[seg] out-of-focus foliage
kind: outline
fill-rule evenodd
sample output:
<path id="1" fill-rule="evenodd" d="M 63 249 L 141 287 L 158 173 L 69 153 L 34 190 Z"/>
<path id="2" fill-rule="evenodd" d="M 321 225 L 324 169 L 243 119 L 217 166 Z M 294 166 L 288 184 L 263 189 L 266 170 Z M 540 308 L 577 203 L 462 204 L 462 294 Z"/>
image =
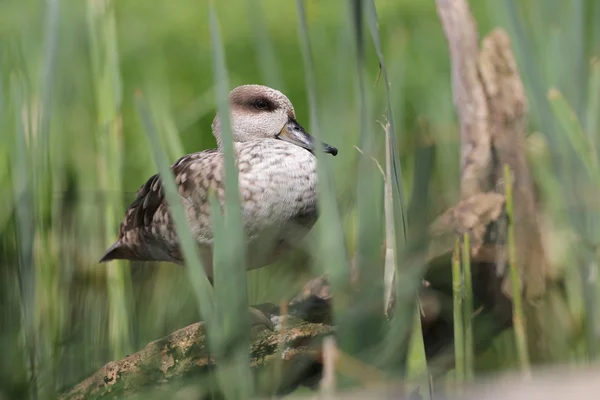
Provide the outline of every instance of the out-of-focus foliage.
<path id="1" fill-rule="evenodd" d="M 108 361 L 199 319 L 197 305 L 186 271 L 173 265 L 97 264 L 134 193 L 157 168 L 135 106 L 134 92 L 145 89 L 170 162 L 187 153 L 216 146 L 209 127 L 216 110 L 208 1 L 5 0 L 0 3 L 0 343 L 0 393 L 19 399 L 34 389 L 47 396 L 83 378 Z M 561 91 L 579 120 L 577 127 L 590 137 L 585 146 L 598 146 L 598 62 L 589 68 L 590 58 L 600 56 L 600 6 L 593 0 L 530 0 L 525 2 L 488 0 L 470 2 L 481 34 L 496 26 L 508 27 L 531 103 L 531 132 L 530 154 L 556 277 L 565 275 L 568 306 L 578 327 L 586 316 L 598 314 L 595 281 L 582 291 L 582 278 L 595 268 L 596 254 L 557 246 L 576 232 L 584 249 L 598 246 L 597 183 L 586 178 L 576 152 L 555 115 L 545 95 L 552 86 Z M 448 52 L 433 0 L 377 0 L 376 5 L 382 46 L 391 85 L 391 99 L 406 193 L 411 194 L 415 149 L 431 139 L 437 144 L 432 191 L 432 213 L 439 212 L 455 202 L 458 191 L 458 130 L 452 100 Z M 348 23 L 348 1 L 304 1 L 312 54 L 321 138 L 339 148 L 339 157 L 326 159 L 350 256 L 357 250 L 358 219 L 357 184 L 361 141 L 353 38 Z M 309 108 L 295 2 L 276 0 L 215 0 L 231 87 L 248 83 L 270 84 L 285 92 L 294 104 L 299 122 L 309 127 Z M 249 304 L 290 298 L 323 265 L 300 251 L 268 267 L 248 273 Z M 373 153 L 384 163 L 383 131 L 377 121 L 385 117 L 387 100 L 374 47 L 365 24 L 365 85 L 367 89 L 367 130 L 375 136 Z M 507 341 L 501 339 L 476 366 L 476 372 L 516 364 L 516 354 L 502 350 Z M 593 354 L 576 343 L 566 343 L 562 359 Z M 27 381 L 32 353 L 36 354 L 36 382 Z M 100 16 L 91 30 L 90 13 Z M 588 344 L 595 340 L 593 330 L 588 330 Z M 556 322 L 556 331 L 572 329 Z M 373 216 L 383 217 L 383 205 Z M 598 168 L 586 160 L 585 168 Z"/>

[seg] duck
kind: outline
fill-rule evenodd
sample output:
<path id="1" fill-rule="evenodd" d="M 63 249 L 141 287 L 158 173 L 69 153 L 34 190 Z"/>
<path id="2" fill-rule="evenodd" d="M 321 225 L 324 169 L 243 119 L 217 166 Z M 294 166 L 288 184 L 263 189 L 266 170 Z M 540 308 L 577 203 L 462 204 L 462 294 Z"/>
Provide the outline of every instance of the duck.
<path id="1" fill-rule="evenodd" d="M 317 160 L 315 152 L 320 151 L 336 156 L 339 152 L 336 148 L 311 136 L 297 120 L 293 104 L 284 93 L 267 86 L 251 84 L 236 87 L 228 95 L 235 162 L 237 168 L 242 220 L 246 249 L 246 270 L 252 270 L 271 264 L 284 254 L 296 248 L 318 220 L 317 198 Z M 120 225 L 117 239 L 106 251 L 100 260 L 101 263 L 117 260 L 168 262 L 185 265 L 174 223 L 167 204 L 163 187 L 159 174 L 154 174 L 139 188 Z M 217 112 L 211 126 L 218 148 L 187 154 L 176 161 L 171 167 L 190 231 L 197 245 L 202 264 L 209 281 L 213 284 L 213 237 L 210 214 L 209 192 L 215 193 L 222 208 L 225 204 L 225 168 L 220 116 Z"/>

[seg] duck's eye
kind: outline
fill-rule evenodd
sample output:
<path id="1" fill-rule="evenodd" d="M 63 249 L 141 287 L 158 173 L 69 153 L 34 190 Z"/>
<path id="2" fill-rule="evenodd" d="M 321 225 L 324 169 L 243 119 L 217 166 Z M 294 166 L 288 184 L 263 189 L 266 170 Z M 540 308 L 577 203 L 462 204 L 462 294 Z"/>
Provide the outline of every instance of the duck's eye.
<path id="1" fill-rule="evenodd" d="M 267 102 L 261 99 L 258 99 L 253 102 L 254 107 L 261 110 L 267 109 L 268 105 Z"/>

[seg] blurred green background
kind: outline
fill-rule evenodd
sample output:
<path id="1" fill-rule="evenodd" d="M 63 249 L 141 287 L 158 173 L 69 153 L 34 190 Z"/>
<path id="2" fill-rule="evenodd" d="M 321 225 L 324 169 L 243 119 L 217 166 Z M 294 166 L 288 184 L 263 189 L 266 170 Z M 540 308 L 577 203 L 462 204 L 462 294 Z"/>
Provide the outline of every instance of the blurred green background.
<path id="1" fill-rule="evenodd" d="M 215 147 L 210 125 L 215 112 L 213 78 L 207 1 L 3 0 L 0 4 L 0 341 L 0 397 L 25 398 L 34 384 L 49 396 L 75 383 L 106 363 L 199 319 L 187 273 L 178 266 L 119 263 L 100 265 L 96 262 L 116 236 L 119 221 L 137 189 L 157 170 L 133 102 L 134 91 L 145 90 L 161 128 L 164 147 L 171 162 L 187 153 Z M 566 295 L 559 300 L 568 305 L 570 322 L 578 327 L 587 311 L 581 277 L 595 267 L 597 235 L 597 184 L 588 179 L 579 156 L 548 103 L 546 93 L 552 86 L 560 89 L 584 127 L 587 149 L 595 153 L 598 140 L 598 60 L 592 69 L 590 62 L 600 51 L 600 5 L 593 0 L 478 0 L 470 2 L 481 34 L 501 25 L 510 33 L 531 104 L 529 152 L 542 210 L 545 234 L 553 264 L 553 277 L 566 276 Z M 391 85 L 392 104 L 407 198 L 411 193 L 415 151 L 426 143 L 436 143 L 430 212 L 436 214 L 457 202 L 459 191 L 459 134 L 452 99 L 448 50 L 433 0 L 377 0 L 378 23 Z M 305 5 L 315 71 L 318 116 L 323 140 L 339 148 L 340 156 L 325 160 L 331 170 L 348 250 L 354 249 L 356 190 L 360 136 L 355 84 L 355 63 L 346 2 L 307 0 Z M 294 103 L 299 122 L 309 128 L 307 93 L 295 2 L 279 0 L 216 0 L 231 87 L 249 83 L 267 84 L 284 92 Z M 298 252 L 271 266 L 248 274 L 250 304 L 291 298 L 306 281 L 320 272 L 306 253 Z M 386 114 L 385 89 L 372 43 L 367 31 L 366 77 L 369 130 L 376 138 L 376 154 L 383 163 L 383 131 L 377 122 Z M 28 380 L 26 337 L 32 330 L 38 337 L 41 371 L 35 384 Z M 514 356 L 499 344 L 487 361 L 494 369 L 513 364 Z M 580 342 L 568 343 L 568 355 Z"/>

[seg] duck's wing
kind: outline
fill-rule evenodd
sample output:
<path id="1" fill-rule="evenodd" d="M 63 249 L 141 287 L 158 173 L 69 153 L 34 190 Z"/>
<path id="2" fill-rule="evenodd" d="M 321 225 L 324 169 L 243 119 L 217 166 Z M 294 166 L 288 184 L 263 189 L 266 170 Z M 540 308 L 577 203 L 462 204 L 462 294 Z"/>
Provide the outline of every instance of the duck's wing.
<path id="1" fill-rule="evenodd" d="M 143 261 L 168 261 L 177 262 L 181 260 L 177 236 L 165 197 L 164 189 L 160 176 L 156 174 L 148 179 L 137 192 L 135 200 L 130 204 L 120 226 L 118 239 L 107 251 L 100 261 L 101 262 L 117 259 L 125 259 Z M 208 214 L 209 208 L 207 195 L 209 188 L 213 188 L 218 192 L 223 192 L 222 175 L 222 155 L 215 150 L 209 150 L 201 152 L 189 154 L 181 158 L 171 166 L 179 193 L 184 202 L 189 223 L 197 234 L 210 236 L 210 230 Z"/>

